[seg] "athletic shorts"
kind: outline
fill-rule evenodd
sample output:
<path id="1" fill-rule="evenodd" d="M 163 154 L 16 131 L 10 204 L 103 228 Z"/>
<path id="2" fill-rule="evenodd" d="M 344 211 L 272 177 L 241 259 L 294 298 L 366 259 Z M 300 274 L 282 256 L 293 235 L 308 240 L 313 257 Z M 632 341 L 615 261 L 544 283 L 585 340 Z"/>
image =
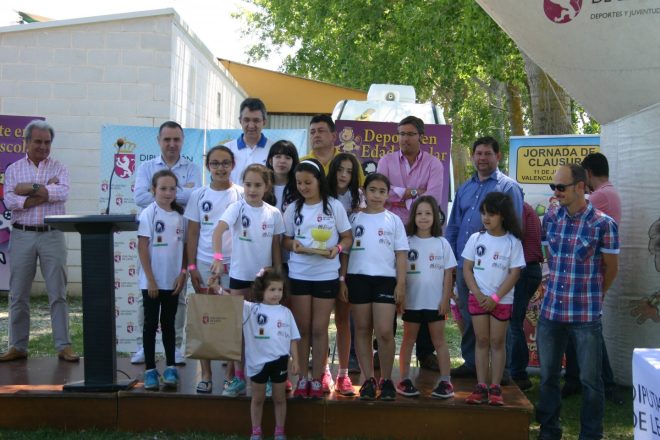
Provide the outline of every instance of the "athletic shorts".
<path id="1" fill-rule="evenodd" d="M 473 294 L 469 294 L 468 303 L 468 310 L 471 316 L 484 315 L 490 315 L 496 319 L 500 321 L 506 321 L 510 320 L 512 312 L 512 304 L 497 304 L 493 310 L 489 312 L 482 308 L 479 304 L 476 298 Z"/>
<path id="2" fill-rule="evenodd" d="M 413 310 L 405 309 L 401 319 L 406 322 L 416 323 L 429 322 L 444 321 L 446 318 L 446 316 L 439 313 L 437 309 L 435 310 L 426 309 L 418 310 Z"/>
<path id="3" fill-rule="evenodd" d="M 458 305 L 456 304 L 450 303 L 450 308 L 453 320 L 457 323 L 462 322 L 463 322 L 463 319 Z"/>
<path id="4" fill-rule="evenodd" d="M 265 384 L 269 378 L 272 383 L 280 383 L 285 382 L 288 376 L 288 367 L 289 355 L 284 355 L 277 359 L 266 363 L 260 372 L 249 378 L 254 382 L 260 384 Z"/>
<path id="5" fill-rule="evenodd" d="M 346 280 L 348 291 L 349 303 L 354 304 L 385 303 L 383 304 L 395 304 L 394 292 L 396 285 L 396 278 L 392 277 L 363 275 L 359 274 L 348 274 Z"/>
<path id="6" fill-rule="evenodd" d="M 314 298 L 325 299 L 334 299 L 337 297 L 339 289 L 339 282 L 338 278 L 334 280 L 320 281 L 299 280 L 299 279 L 290 278 L 290 293 L 294 296 L 299 296 L 310 295 Z"/>
<path id="7" fill-rule="evenodd" d="M 229 278 L 229 288 L 237 290 L 242 289 L 248 289 L 252 288 L 253 282 L 254 281 L 246 281 L 233 278 Z"/>

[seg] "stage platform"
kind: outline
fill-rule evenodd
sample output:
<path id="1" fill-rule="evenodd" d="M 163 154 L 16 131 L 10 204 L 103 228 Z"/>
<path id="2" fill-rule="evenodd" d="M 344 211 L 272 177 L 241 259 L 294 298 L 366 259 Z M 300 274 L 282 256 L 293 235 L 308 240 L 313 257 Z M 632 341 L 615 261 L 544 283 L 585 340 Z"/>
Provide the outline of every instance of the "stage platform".
<path id="1" fill-rule="evenodd" d="M 249 396 L 235 399 L 221 397 L 224 372 L 220 362 L 213 362 L 214 388 L 212 394 L 202 395 L 194 392 L 200 373 L 198 361 L 189 360 L 187 365 L 179 368 L 181 380 L 178 390 L 153 392 L 142 389 L 143 366 L 131 365 L 128 358 L 117 359 L 118 369 L 141 382 L 132 390 L 106 393 L 62 392 L 63 384 L 83 380 L 83 364 L 71 364 L 52 358 L 35 358 L 0 364 L 0 428 L 27 429 L 49 428 L 67 430 L 98 429 L 138 432 L 147 431 L 169 431 L 173 432 L 200 431 L 245 435 L 250 433 Z M 467 405 L 464 400 L 476 383 L 471 379 L 453 379 L 457 397 L 446 400 L 440 400 L 429 397 L 438 375 L 429 371 L 413 369 L 413 377 L 423 396 L 411 399 L 400 396 L 393 402 L 366 402 L 333 394 L 320 401 L 288 399 L 286 431 L 290 438 L 364 438 L 431 439 L 447 436 L 463 439 L 491 438 L 528 440 L 533 406 L 516 386 L 503 387 L 505 406 Z M 274 426 L 272 405 L 269 400 L 264 407 L 263 431 L 270 437 Z M 359 388 L 357 376 L 352 376 L 356 392 Z M 163 364 L 161 360 L 158 367 L 162 372 Z M 118 379 L 125 378 L 119 371 Z"/>

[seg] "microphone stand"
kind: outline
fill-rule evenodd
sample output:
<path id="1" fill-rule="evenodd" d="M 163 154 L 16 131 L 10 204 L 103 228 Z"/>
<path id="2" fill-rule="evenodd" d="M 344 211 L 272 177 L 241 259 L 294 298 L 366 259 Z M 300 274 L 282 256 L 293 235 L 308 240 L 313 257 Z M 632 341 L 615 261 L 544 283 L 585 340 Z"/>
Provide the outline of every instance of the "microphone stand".
<path id="1" fill-rule="evenodd" d="M 107 206 L 105 211 L 105 215 L 109 215 L 112 191 L 112 181 L 115 174 L 116 160 L 116 154 L 113 158 L 112 170 L 109 181 L 108 194 L 108 199 Z M 118 154 L 125 141 L 120 137 L 116 142 L 117 150 L 117 154 Z"/>

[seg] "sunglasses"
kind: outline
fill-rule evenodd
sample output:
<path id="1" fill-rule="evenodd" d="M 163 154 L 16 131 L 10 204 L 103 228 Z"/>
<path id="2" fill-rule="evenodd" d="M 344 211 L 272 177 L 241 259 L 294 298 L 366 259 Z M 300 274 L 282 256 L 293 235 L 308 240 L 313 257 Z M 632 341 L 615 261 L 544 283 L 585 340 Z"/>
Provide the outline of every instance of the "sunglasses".
<path id="1" fill-rule="evenodd" d="M 574 182 L 570 184 L 549 184 L 550 187 L 552 191 L 565 192 L 567 188 L 573 186 L 577 184 L 579 182 Z"/>

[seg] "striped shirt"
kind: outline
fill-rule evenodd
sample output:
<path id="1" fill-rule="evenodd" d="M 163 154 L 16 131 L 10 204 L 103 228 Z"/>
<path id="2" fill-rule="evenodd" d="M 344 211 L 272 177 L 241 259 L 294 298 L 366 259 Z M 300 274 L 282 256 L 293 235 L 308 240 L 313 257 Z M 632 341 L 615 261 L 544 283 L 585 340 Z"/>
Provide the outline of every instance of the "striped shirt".
<path id="1" fill-rule="evenodd" d="M 44 226 L 44 216 L 65 214 L 65 203 L 69 194 L 69 173 L 66 167 L 57 160 L 47 158 L 36 165 L 27 156 L 17 161 L 7 167 L 5 174 L 4 201 L 7 209 L 12 211 L 12 224 L 16 223 L 29 226 Z M 26 209 L 24 205 L 29 196 L 18 195 L 13 191 L 18 183 L 37 183 L 45 186 L 48 192 L 48 202 Z M 52 177 L 57 177 L 58 183 L 47 184 Z"/>
<path id="2" fill-rule="evenodd" d="M 551 207 L 544 217 L 542 243 L 548 251 L 549 276 L 547 290 L 541 308 L 541 316 L 549 320 L 569 323 L 580 322 L 589 322 L 599 319 L 601 315 L 603 298 L 603 253 L 619 254 L 618 228 L 613 219 L 587 203 L 586 207 L 571 217 L 564 207 Z"/>

